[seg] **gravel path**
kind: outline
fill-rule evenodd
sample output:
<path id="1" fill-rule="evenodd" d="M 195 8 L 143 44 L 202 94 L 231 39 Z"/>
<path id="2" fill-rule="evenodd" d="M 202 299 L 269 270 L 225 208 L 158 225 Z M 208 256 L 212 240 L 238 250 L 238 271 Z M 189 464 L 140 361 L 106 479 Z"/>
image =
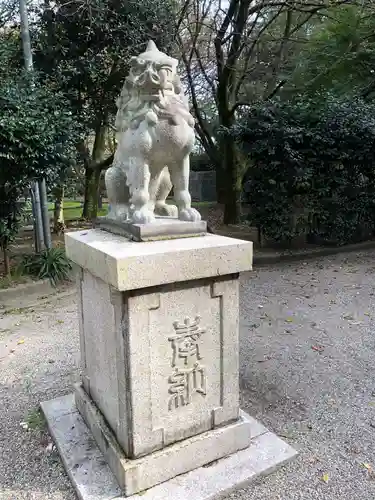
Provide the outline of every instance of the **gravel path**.
<path id="1" fill-rule="evenodd" d="M 71 391 L 72 384 L 78 380 L 79 347 L 77 316 L 77 311 L 74 299 L 70 298 L 68 306 L 55 298 L 49 303 L 30 311 L 14 310 L 14 314 L 0 315 L 0 500 L 77 500 L 56 452 L 52 447 L 51 440 L 38 410 L 40 401 L 46 400 Z M 21 421 L 32 427 L 28 430 L 21 427 Z"/>
<path id="2" fill-rule="evenodd" d="M 375 337 L 373 333 L 375 324 L 375 252 L 329 257 L 305 263 L 260 268 L 242 279 L 241 328 L 241 391 L 243 408 L 299 450 L 301 454 L 295 461 L 268 477 L 251 484 L 247 489 L 233 493 L 227 500 L 375 500 Z M 72 500 L 76 498 L 36 411 L 39 402 L 70 391 L 72 383 L 78 379 L 78 360 L 79 352 L 76 309 L 72 299 L 59 302 L 55 297 L 53 302 L 32 311 L 0 316 L 0 500 Z M 35 429 L 24 430 L 19 422 L 26 422 Z"/>

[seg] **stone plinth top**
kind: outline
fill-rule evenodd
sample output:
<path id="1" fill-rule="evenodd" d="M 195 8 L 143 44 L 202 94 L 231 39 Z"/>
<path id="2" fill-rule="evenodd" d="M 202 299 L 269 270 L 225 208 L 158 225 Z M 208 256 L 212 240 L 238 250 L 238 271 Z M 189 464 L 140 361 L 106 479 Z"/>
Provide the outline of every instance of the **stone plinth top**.
<path id="1" fill-rule="evenodd" d="M 75 263 L 120 291 L 139 289 L 165 284 L 231 274 L 251 270 L 252 266 L 252 242 L 244 241 L 211 234 L 199 237 L 186 238 L 138 243 L 130 241 L 125 238 L 97 229 L 73 232 L 65 234 L 65 240 L 67 256 Z"/>

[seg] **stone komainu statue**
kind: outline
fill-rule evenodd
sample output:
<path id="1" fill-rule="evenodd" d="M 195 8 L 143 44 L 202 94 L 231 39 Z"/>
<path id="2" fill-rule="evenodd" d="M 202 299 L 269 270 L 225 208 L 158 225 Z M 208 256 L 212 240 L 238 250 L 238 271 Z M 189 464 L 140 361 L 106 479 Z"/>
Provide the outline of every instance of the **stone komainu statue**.
<path id="1" fill-rule="evenodd" d="M 150 41 L 145 52 L 131 59 L 131 68 L 117 103 L 118 109 L 116 118 L 117 148 L 112 167 L 106 171 L 105 179 L 110 208 L 108 217 L 123 221 L 127 220 L 143 224 L 153 222 L 155 214 L 175 216 L 184 221 L 200 221 L 200 214 L 191 207 L 191 199 L 188 188 L 189 182 L 189 157 L 194 144 L 194 120 L 189 111 L 188 104 L 182 91 L 177 71 L 178 61 L 159 51 L 154 43 Z M 166 199 L 173 187 L 176 206 L 166 204 Z"/>

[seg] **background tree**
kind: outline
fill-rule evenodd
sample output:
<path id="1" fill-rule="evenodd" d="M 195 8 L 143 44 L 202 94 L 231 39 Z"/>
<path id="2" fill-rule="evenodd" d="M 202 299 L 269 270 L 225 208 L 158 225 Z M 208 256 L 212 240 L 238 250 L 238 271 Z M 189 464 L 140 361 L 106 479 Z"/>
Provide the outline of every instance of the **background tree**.
<path id="1" fill-rule="evenodd" d="M 242 188 L 242 179 L 247 166 L 230 134 L 216 134 L 215 129 L 229 130 L 236 122 L 245 108 L 257 100 L 267 100 L 281 92 L 293 73 L 297 62 L 295 55 L 300 49 L 301 44 L 307 41 L 312 27 L 333 10 L 354 2 L 318 0 L 269 1 L 233 0 L 226 2 L 219 0 L 186 0 L 181 7 L 179 41 L 196 120 L 196 131 L 202 145 L 217 169 L 219 186 L 225 186 L 224 200 L 225 204 L 224 223 L 236 223 L 240 214 L 240 195 Z M 211 125 L 216 122 L 214 129 Z"/>
<path id="2" fill-rule="evenodd" d="M 102 170 L 110 165 L 113 157 L 107 147 L 108 135 L 115 110 L 115 103 L 129 69 L 130 58 L 145 47 L 148 38 L 154 39 L 161 49 L 169 49 L 174 28 L 174 5 L 172 1 L 154 0 L 119 2 L 115 0 L 74 0 L 69 2 L 59 0 L 51 6 L 47 2 L 38 13 L 38 17 L 33 29 L 33 41 L 35 49 L 35 66 L 39 69 L 41 77 L 52 89 L 63 92 L 70 103 L 73 115 L 85 126 L 86 132 L 85 140 L 76 145 L 80 161 L 85 167 L 85 199 L 83 211 L 83 217 L 92 218 L 96 217 L 99 183 Z"/>
<path id="3" fill-rule="evenodd" d="M 371 96 L 375 91 L 375 6 L 371 3 L 363 2 L 357 5 L 345 5 L 338 9 L 332 9 L 312 29 L 309 34 L 308 43 L 304 45 L 298 55 L 298 59 L 292 81 L 291 92 L 302 91 L 311 95 L 318 91 L 334 93 L 338 95 L 360 95 L 364 97 Z"/>
<path id="4" fill-rule="evenodd" d="M 250 223 L 258 228 L 259 232 L 270 239 L 290 243 L 294 237 L 301 234 L 307 235 L 310 242 L 328 241 L 337 244 L 355 242 L 372 237 L 375 231 L 375 108 L 373 104 L 351 96 L 341 96 L 318 94 L 313 98 L 304 97 L 288 101 L 277 100 L 258 103 L 247 110 L 246 117 L 232 128 L 230 132 L 250 159 L 252 165 L 246 174 L 245 193 L 250 208 Z"/>
<path id="5" fill-rule="evenodd" d="M 1 81 L 0 90 L 0 241 L 7 273 L 9 273 L 9 260 L 7 252 L 9 243 L 14 239 L 18 229 L 19 199 L 30 186 L 31 181 L 36 181 L 45 177 L 49 185 L 55 184 L 69 164 L 70 157 L 75 151 L 75 144 L 79 138 L 80 130 L 67 106 L 66 100 L 63 96 L 53 93 L 47 88 L 35 84 L 30 92 L 30 76 L 22 73 L 16 78 L 10 77 Z"/>

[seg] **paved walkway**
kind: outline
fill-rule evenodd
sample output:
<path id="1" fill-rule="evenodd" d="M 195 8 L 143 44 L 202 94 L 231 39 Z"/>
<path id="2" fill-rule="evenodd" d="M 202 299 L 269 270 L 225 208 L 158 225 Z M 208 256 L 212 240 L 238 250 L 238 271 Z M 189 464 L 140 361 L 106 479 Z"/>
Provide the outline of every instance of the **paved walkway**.
<path id="1" fill-rule="evenodd" d="M 232 500 L 375 500 L 375 381 L 374 372 L 375 350 L 375 252 L 368 251 L 312 261 L 260 268 L 242 279 L 241 322 L 241 392 L 243 408 L 301 451 L 297 460 L 275 473 L 228 497 Z M 26 313 L 0 315 L 0 500 L 74 500 L 75 496 L 37 411 L 39 401 L 69 392 L 73 382 L 78 379 L 79 347 L 75 304 L 71 297 L 60 301 L 54 296 L 50 303 Z"/>

